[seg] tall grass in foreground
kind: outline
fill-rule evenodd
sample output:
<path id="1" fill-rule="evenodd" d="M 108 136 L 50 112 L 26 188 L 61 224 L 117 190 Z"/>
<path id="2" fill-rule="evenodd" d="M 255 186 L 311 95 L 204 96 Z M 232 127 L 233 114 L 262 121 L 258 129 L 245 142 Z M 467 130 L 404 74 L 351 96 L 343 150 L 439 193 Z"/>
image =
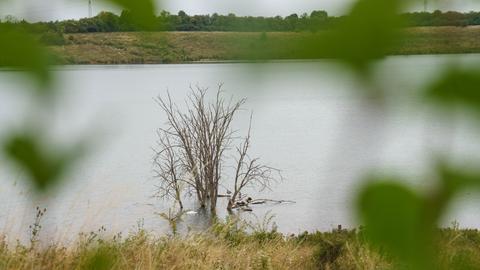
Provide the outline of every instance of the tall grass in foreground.
<path id="1" fill-rule="evenodd" d="M 320 232 L 286 236 L 273 230 L 265 230 L 260 228 L 247 234 L 244 227 L 234 222 L 214 224 L 211 229 L 205 232 L 183 236 L 173 236 L 155 237 L 141 228 L 125 237 L 119 235 L 109 238 L 100 238 L 96 233 L 80 235 L 76 243 L 70 246 L 52 245 L 46 247 L 36 246 L 26 246 L 18 243 L 9 246 L 4 238 L 0 238 L 0 269 L 390 269 L 396 266 L 395 259 L 382 251 L 373 249 L 363 240 L 362 231 L 336 230 L 324 233 Z M 467 269 L 476 269 L 480 263 L 480 233 L 476 230 L 461 230 L 456 227 L 441 230 L 439 263 L 438 269 L 451 269 L 450 265 L 462 265 Z"/>

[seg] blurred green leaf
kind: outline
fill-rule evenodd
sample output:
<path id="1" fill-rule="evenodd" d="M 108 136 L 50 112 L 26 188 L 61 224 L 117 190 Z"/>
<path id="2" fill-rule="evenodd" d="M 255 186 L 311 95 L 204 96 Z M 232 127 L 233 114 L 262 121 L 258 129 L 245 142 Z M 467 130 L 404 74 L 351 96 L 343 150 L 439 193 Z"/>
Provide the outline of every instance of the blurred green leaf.
<path id="1" fill-rule="evenodd" d="M 444 162 L 441 162 L 437 167 L 437 173 L 440 177 L 440 181 L 436 189 L 428 199 L 429 204 L 427 207 L 432 220 L 440 220 L 443 214 L 445 214 L 448 205 L 457 194 L 465 190 L 476 189 L 480 191 L 480 171 L 466 168 L 459 168 L 451 166 Z"/>
<path id="2" fill-rule="evenodd" d="M 136 1 L 128 0 L 107 0 L 110 2 L 115 4 L 128 11 L 133 23 L 134 23 L 140 27 L 145 30 L 152 30 L 155 25 L 156 21 L 155 14 L 155 6 L 154 1 L 150 0 L 134 0 Z"/>
<path id="3" fill-rule="evenodd" d="M 39 44 L 36 39 L 29 34 L 15 27 L 7 25 L 0 25 L 0 67 L 11 67 L 26 71 L 33 75 L 41 85 L 40 89 L 44 91 L 49 90 L 48 85 L 51 78 L 49 70 L 49 65 L 52 59 L 46 48 Z"/>
<path id="4" fill-rule="evenodd" d="M 463 105 L 480 112 L 480 69 L 468 69 L 452 68 L 445 72 L 438 81 L 434 82 L 427 90 L 427 96 L 433 100 L 449 108 L 453 105 Z"/>
<path id="5" fill-rule="evenodd" d="M 382 58 L 389 54 L 401 38 L 401 28 L 404 24 L 403 19 L 400 15 L 402 8 L 410 1 L 400 0 L 360 0 L 355 2 L 349 14 L 340 18 L 327 30 L 312 23 L 308 28 L 316 29 L 315 33 L 306 33 L 298 40 L 285 39 L 281 43 L 273 44 L 268 42 L 268 38 L 247 41 L 239 39 L 239 44 L 245 43 L 241 46 L 250 49 L 247 58 L 252 59 L 271 59 L 272 52 L 280 50 L 284 56 L 291 52 L 295 57 L 303 59 L 311 59 L 328 58 L 340 60 L 364 76 L 369 71 L 368 67 L 371 62 Z"/>
<path id="6" fill-rule="evenodd" d="M 438 231 L 438 223 L 442 218 L 449 204 L 456 195 L 463 190 L 474 188 L 480 190 L 480 171 L 450 166 L 445 162 L 440 162 L 437 168 L 437 174 L 440 180 L 436 186 L 429 192 L 421 195 L 399 183 L 404 182 L 399 179 L 372 179 L 360 193 L 357 205 L 359 214 L 365 227 L 366 238 L 380 248 L 384 248 L 391 254 L 397 257 L 411 269 L 431 269 L 435 264 L 434 255 L 437 247 L 436 238 Z"/>
<path id="7" fill-rule="evenodd" d="M 321 44 L 320 50 L 330 57 L 341 59 L 353 67 L 360 70 L 364 70 L 371 61 L 377 59 L 384 57 L 391 49 L 399 37 L 399 28 L 402 24 L 401 18 L 399 14 L 401 7 L 408 1 L 396 0 L 360 0 L 356 2 L 351 11 L 336 28 L 324 37 L 325 41 Z"/>
<path id="8" fill-rule="evenodd" d="M 60 153 L 57 149 L 49 149 L 42 144 L 39 139 L 35 137 L 33 133 L 30 133 L 25 135 L 14 135 L 5 141 L 4 145 L 4 149 L 9 159 L 26 172 L 35 188 L 39 191 L 45 191 L 50 187 L 58 183 L 61 177 L 72 164 L 83 152 L 80 147 L 74 149 L 64 153 Z"/>
<path id="9" fill-rule="evenodd" d="M 424 218 L 424 204 L 422 199 L 413 191 L 399 184 L 382 180 L 379 182 L 375 181 L 366 186 L 360 194 L 358 205 L 358 211 L 364 223 L 366 235 L 371 242 L 379 247 L 384 248 L 393 255 L 397 257 L 415 269 L 429 269 L 429 265 L 431 261 L 433 233 L 429 220 Z"/>
<path id="10" fill-rule="evenodd" d="M 466 188 L 478 188 L 480 191 L 480 171 L 463 168 L 462 169 L 451 166 L 445 165 L 441 165 L 439 169 L 441 173 L 442 182 L 444 183 L 445 188 L 451 191 L 452 193 L 456 193 Z"/>

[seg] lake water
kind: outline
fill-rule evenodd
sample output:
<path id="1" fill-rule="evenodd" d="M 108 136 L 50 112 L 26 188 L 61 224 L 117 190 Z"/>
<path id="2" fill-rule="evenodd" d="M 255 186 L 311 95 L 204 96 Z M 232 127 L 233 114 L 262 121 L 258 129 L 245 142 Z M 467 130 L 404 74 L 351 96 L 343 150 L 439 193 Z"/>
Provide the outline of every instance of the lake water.
<path id="1" fill-rule="evenodd" d="M 318 230 L 329 230 L 339 225 L 356 226 L 354 211 L 354 196 L 361 185 L 363 176 L 373 170 L 404 176 L 411 185 L 420 189 L 428 189 L 433 157 L 438 154 L 446 154 L 460 164 L 477 162 L 480 156 L 479 131 L 466 116 L 459 115 L 454 123 L 443 117 L 423 99 L 418 99 L 419 89 L 438 74 L 443 64 L 454 61 L 467 65 L 480 61 L 480 55 L 426 56 L 391 57 L 379 63 L 374 72 L 380 87 L 388 89 L 385 108 L 381 109 L 361 94 L 362 84 L 352 75 L 332 61 L 259 63 L 117 66 L 69 66 L 56 69 L 56 87 L 61 92 L 49 118 L 52 135 L 62 143 L 75 141 L 83 136 L 96 137 L 95 143 L 88 155 L 68 174 L 66 182 L 49 196 L 35 197 L 22 179 L 25 175 L 0 162 L 0 231 L 22 239 L 28 236 L 28 225 L 33 223 L 35 205 L 48 208 L 42 234 L 53 236 L 55 241 L 70 239 L 80 231 L 88 232 L 104 226 L 111 233 L 133 230 L 139 222 L 147 229 L 160 234 L 168 231 L 166 222 L 154 214 L 167 210 L 171 203 L 152 198 L 155 182 L 152 166 L 153 148 L 156 142 L 156 129 L 165 124 L 165 117 L 153 98 L 166 95 L 167 88 L 175 101 L 183 102 L 191 86 L 209 87 L 214 91 L 219 83 L 223 83 L 226 97 L 247 98 L 247 102 L 232 126 L 242 132 L 247 130 L 249 115 L 253 111 L 252 140 L 252 155 L 257 155 L 265 163 L 282 170 L 284 180 L 261 194 L 249 193 L 256 197 L 296 201 L 294 204 L 267 205 L 255 206 L 253 212 L 241 214 L 248 220 L 262 220 L 265 215 L 275 215 L 274 220 L 280 231 L 287 233 Z M 21 126 L 32 106 L 23 88 L 30 90 L 33 86 L 16 72 L 0 72 L 0 138 L 5 136 L 7 131 Z M 444 220 L 445 225 L 456 219 L 463 227 L 480 227 L 479 193 L 464 193 L 455 203 Z M 188 214 L 182 227 L 199 227 L 203 218 Z M 220 201 L 220 214 L 224 214 L 224 201 Z"/>

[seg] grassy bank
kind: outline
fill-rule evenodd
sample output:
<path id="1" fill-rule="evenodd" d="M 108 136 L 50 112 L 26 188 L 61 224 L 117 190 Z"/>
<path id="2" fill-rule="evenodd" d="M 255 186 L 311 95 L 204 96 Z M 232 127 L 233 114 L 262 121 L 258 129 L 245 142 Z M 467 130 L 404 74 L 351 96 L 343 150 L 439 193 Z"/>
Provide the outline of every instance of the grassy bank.
<path id="1" fill-rule="evenodd" d="M 63 42 L 54 41 L 55 45 L 49 46 L 64 64 L 135 64 L 180 63 L 196 61 L 233 61 L 255 59 L 298 59 L 309 58 L 301 48 L 305 42 L 312 38 L 321 38 L 322 34 L 278 32 L 266 33 L 205 32 L 165 32 L 137 33 L 103 33 L 81 34 L 65 34 Z M 420 27 L 404 29 L 405 37 L 392 51 L 391 55 L 428 54 L 480 53 L 480 27 Z"/>
<path id="2" fill-rule="evenodd" d="M 208 232 L 181 237 L 166 237 L 156 238 L 142 230 L 132 233 L 126 237 L 116 236 L 112 238 L 103 238 L 95 234 L 81 236 L 76 244 L 66 247 L 54 244 L 46 247 L 31 247 L 18 244 L 11 246 L 0 240 L 0 269 L 341 269 L 391 269 L 397 266 L 392 258 L 378 249 L 373 248 L 364 241 L 360 232 L 342 230 L 324 233 L 320 232 L 287 237 L 273 231 L 258 231 L 248 234 L 232 224 L 217 224 Z M 480 233 L 476 230 L 445 229 L 440 232 L 438 259 L 439 265 L 437 269 L 476 269 L 480 263 Z"/>

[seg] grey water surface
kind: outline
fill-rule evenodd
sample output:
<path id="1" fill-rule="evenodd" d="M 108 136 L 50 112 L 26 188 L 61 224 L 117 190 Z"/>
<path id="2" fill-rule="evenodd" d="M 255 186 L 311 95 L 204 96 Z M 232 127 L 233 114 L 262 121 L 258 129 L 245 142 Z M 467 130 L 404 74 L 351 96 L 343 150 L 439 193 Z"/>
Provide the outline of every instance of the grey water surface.
<path id="1" fill-rule="evenodd" d="M 23 179 L 24 175 L 2 159 L 0 165 L 0 233 L 19 238 L 28 237 L 28 225 L 33 222 L 35 206 L 48 207 L 44 222 L 44 233 L 57 241 L 69 239 L 81 232 L 95 231 L 103 225 L 110 233 L 127 232 L 140 226 L 159 234 L 168 233 L 168 224 L 155 213 L 167 211 L 172 203 L 152 198 L 155 182 L 152 164 L 153 150 L 156 144 L 156 129 L 164 125 L 166 118 L 153 99 L 169 92 L 175 101 L 182 104 L 191 86 L 209 87 L 213 92 L 221 82 L 226 96 L 248 99 L 232 126 L 242 135 L 246 132 L 250 115 L 253 111 L 252 136 L 252 155 L 259 156 L 264 163 L 282 170 L 284 180 L 272 186 L 272 191 L 248 194 L 254 197 L 296 201 L 292 204 L 271 204 L 255 206 L 252 213 L 242 213 L 244 218 L 253 222 L 272 214 L 279 230 L 286 233 L 332 229 L 339 224 L 350 227 L 358 226 L 354 213 L 354 198 L 366 174 L 373 172 L 403 176 L 412 187 L 427 191 L 432 184 L 431 170 L 436 156 L 444 155 L 461 164 L 475 164 L 480 157 L 479 130 L 470 117 L 462 114 L 452 118 L 436 109 L 421 96 L 420 88 L 438 76 L 443 64 L 453 62 L 468 65 L 480 60 L 480 55 L 458 55 L 454 56 L 424 56 L 390 57 L 378 63 L 374 72 L 379 87 L 387 89 L 385 106 L 377 107 L 364 93 L 364 83 L 333 61 L 295 62 L 112 66 L 68 66 L 55 68 L 55 85 L 60 94 L 45 117 L 50 124 L 51 134 L 63 145 L 86 136 L 95 139 L 87 156 L 65 177 L 66 181 L 48 196 L 35 196 Z M 33 84 L 16 72 L 2 71 L 0 75 L 0 139 L 27 122 L 26 115 L 36 110 L 26 92 L 33 89 Z M 479 194 L 466 192 L 452 206 L 443 222 L 447 225 L 455 219 L 464 227 L 480 227 Z M 186 215 L 183 228 L 201 227 L 205 220 L 199 215 Z M 224 215 L 224 201 L 220 201 L 220 216 Z M 228 188 L 229 176 L 227 171 L 224 186 Z"/>

